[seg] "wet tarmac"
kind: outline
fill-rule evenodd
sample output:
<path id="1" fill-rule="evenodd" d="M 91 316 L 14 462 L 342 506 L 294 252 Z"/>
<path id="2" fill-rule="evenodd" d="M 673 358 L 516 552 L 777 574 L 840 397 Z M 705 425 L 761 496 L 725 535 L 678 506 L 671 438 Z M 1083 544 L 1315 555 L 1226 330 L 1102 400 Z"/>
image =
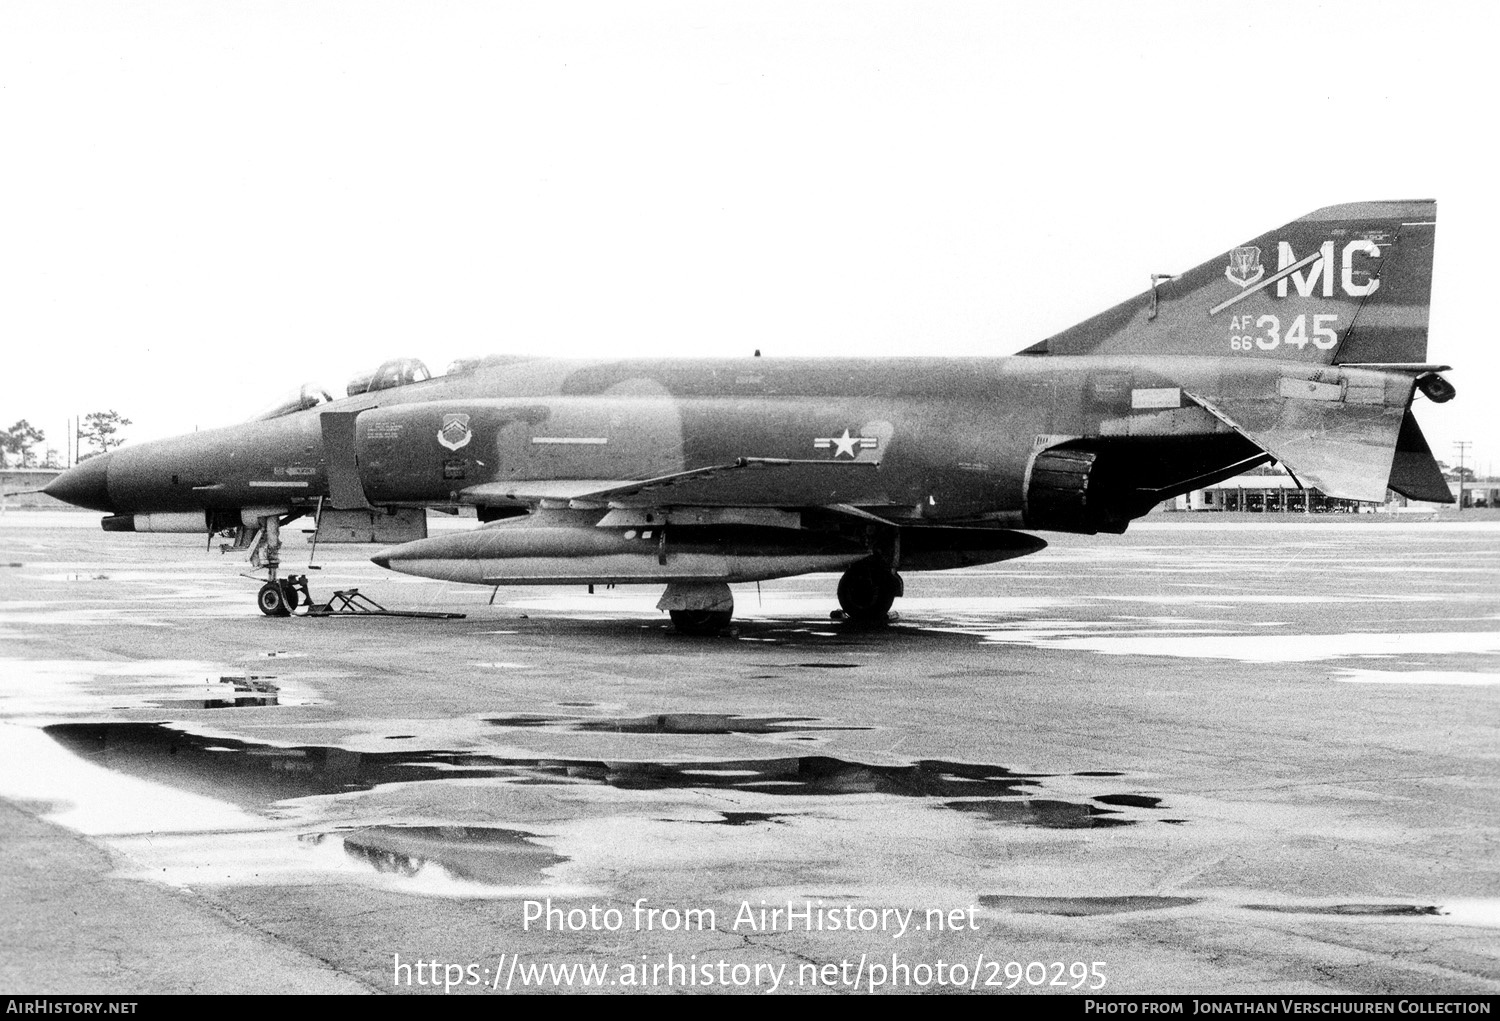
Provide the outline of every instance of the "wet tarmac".
<path id="1" fill-rule="evenodd" d="M 736 587 L 736 628 L 712 640 L 675 635 L 642 588 L 470 588 L 388 574 L 368 562 L 365 547 L 321 547 L 313 593 L 357 587 L 388 607 L 465 612 L 465 620 L 261 617 L 241 564 L 183 536 L 102 534 L 94 515 L 41 512 L 0 516 L 0 842 L 0 980 L 12 991 L 105 992 L 295 990 L 426 992 L 575 991 L 1084 991 L 1141 992 L 1500 992 L 1500 522 L 1142 522 L 1123 537 L 1057 537 L 1042 555 L 966 572 L 909 575 L 897 624 L 877 630 L 835 622 L 831 575 Z M 139 940 L 139 927 L 169 917 L 192 946 Z M 256 964 L 214 971 L 211 950 Z"/>

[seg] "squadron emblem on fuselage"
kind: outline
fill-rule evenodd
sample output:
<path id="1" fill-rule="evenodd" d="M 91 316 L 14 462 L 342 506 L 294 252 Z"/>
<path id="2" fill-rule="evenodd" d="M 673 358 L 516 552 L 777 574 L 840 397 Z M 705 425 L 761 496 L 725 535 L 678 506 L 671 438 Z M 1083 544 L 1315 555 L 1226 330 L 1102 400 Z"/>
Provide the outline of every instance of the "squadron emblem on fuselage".
<path id="1" fill-rule="evenodd" d="M 1242 246 L 1231 250 L 1229 265 L 1224 272 L 1228 279 L 1243 288 L 1256 283 L 1264 274 L 1264 268 L 1260 261 L 1261 249 L 1256 246 Z"/>
<path id="2" fill-rule="evenodd" d="M 437 434 L 438 443 L 447 449 L 455 451 L 465 446 L 471 441 L 473 434 L 469 427 L 469 415 L 460 413 L 453 413 L 443 415 L 441 428 Z"/>

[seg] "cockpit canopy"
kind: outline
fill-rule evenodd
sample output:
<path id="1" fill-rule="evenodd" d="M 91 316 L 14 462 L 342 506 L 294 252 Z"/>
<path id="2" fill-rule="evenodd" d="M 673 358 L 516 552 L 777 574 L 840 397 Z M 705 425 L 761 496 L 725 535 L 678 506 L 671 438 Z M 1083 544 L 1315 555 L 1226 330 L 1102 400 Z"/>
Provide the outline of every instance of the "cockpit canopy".
<path id="1" fill-rule="evenodd" d="M 252 421 L 267 420 L 309 409 L 333 400 L 330 394 L 316 383 L 308 382 L 285 396 L 270 407 L 253 417 Z"/>
<path id="2" fill-rule="evenodd" d="M 346 392 L 350 397 L 369 392 L 373 392 L 430 379 L 432 375 L 423 362 L 414 358 L 388 360 L 372 372 L 359 375 L 349 382 Z"/>

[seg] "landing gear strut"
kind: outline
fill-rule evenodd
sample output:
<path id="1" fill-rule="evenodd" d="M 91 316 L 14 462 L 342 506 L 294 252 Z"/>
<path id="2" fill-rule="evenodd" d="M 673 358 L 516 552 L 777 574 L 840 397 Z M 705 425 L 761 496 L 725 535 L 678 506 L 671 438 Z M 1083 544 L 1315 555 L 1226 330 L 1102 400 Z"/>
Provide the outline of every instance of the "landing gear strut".
<path id="1" fill-rule="evenodd" d="M 281 520 L 278 514 L 259 516 L 253 537 L 249 539 L 250 562 L 253 567 L 265 566 L 269 578 L 257 593 L 257 605 L 264 615 L 279 617 L 289 616 L 297 607 L 300 601 L 298 589 L 291 580 L 278 578 L 281 545 L 279 534 Z M 237 542 L 235 548 L 245 548 Z M 243 528 L 240 535 L 246 536 Z"/>
<path id="2" fill-rule="evenodd" d="M 903 593 L 904 585 L 900 576 L 878 557 L 872 557 L 852 566 L 841 578 L 836 592 L 846 620 L 863 623 L 885 623 L 895 599 Z"/>

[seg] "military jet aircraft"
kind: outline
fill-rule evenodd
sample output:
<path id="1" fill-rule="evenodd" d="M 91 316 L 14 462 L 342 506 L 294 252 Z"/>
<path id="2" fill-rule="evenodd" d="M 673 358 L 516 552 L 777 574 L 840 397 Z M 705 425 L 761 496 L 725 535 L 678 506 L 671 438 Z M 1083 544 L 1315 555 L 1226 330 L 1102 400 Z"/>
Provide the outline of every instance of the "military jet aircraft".
<path id="1" fill-rule="evenodd" d="M 309 386 L 250 423 L 121 448 L 73 467 L 45 489 L 56 498 L 107 512 L 106 531 L 230 531 L 267 573 L 258 604 L 270 616 L 295 609 L 296 589 L 278 575 L 279 529 L 303 514 L 315 516 L 315 541 L 381 542 L 375 563 L 402 573 L 481 585 L 654 583 L 666 586 L 660 604 L 683 632 L 717 632 L 732 619 L 731 583 L 837 570 L 837 600 L 848 619 L 883 622 L 903 587 L 901 573 L 985 564 L 1038 552 L 1047 544 L 1029 532 L 1119 533 L 1158 502 L 1276 460 L 1302 484 L 1334 497 L 1381 502 L 1388 488 L 1418 500 L 1452 501 L 1411 409 L 1416 390 L 1441 403 L 1455 392 L 1426 354 L 1436 203 L 1388 201 L 1329 206 L 1239 245 L 1015 356 L 990 358 L 613 360 L 481 359 L 431 379 L 420 362 L 399 359 L 357 379 L 340 400 Z M 477 507 L 478 528 L 427 537 L 426 510 Z"/>

